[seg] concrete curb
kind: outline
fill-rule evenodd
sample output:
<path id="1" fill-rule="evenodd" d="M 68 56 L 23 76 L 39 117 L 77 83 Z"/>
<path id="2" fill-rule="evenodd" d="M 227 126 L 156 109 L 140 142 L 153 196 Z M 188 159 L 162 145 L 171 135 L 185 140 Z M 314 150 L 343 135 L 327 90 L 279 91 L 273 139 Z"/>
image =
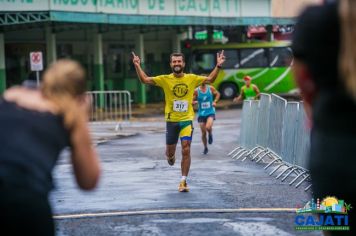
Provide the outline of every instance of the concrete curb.
<path id="1" fill-rule="evenodd" d="M 123 138 L 131 137 L 135 136 L 139 134 L 138 132 L 133 132 L 131 133 L 121 133 L 113 135 L 108 136 L 104 136 L 93 138 L 93 142 L 95 146 L 103 145 L 104 144 L 113 140 L 115 140 Z M 93 136 L 99 136 L 101 135 L 97 135 L 93 134 Z"/>

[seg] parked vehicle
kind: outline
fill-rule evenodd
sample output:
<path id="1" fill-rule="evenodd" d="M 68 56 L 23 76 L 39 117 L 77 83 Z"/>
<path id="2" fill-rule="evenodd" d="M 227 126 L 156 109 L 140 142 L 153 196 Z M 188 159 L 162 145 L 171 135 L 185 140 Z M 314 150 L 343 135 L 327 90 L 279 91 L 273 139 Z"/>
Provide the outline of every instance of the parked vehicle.
<path id="1" fill-rule="evenodd" d="M 243 78 L 246 74 L 252 77 L 252 83 L 257 85 L 261 92 L 283 94 L 295 90 L 296 86 L 292 77 L 291 70 L 291 66 L 293 59 L 289 41 L 275 41 L 271 42 L 255 42 L 245 43 L 223 44 L 201 45 L 192 45 L 190 52 L 190 69 L 192 73 L 199 74 L 205 74 L 211 71 L 216 64 L 216 53 L 222 49 L 227 59 L 222 68 L 213 86 L 219 90 L 223 98 L 232 98 L 238 95 L 240 89 L 244 83 Z"/>

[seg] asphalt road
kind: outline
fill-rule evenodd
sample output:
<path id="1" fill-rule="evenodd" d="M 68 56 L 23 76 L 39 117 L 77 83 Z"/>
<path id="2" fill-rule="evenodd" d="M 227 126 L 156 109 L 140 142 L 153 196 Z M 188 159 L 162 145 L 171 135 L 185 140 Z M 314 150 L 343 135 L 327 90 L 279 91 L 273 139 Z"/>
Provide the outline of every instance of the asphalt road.
<path id="1" fill-rule="evenodd" d="M 214 143 L 210 145 L 208 155 L 201 154 L 203 147 L 201 143 L 199 126 L 196 122 L 192 147 L 192 163 L 188 181 L 190 193 L 179 193 L 177 189 L 180 178 L 180 144 L 177 149 L 177 163 L 172 167 L 168 165 L 164 155 L 165 143 L 165 124 L 162 116 L 124 125 L 122 132 L 134 134 L 118 139 L 108 139 L 97 148 L 101 158 L 103 172 L 99 186 L 94 192 L 81 192 L 75 184 L 67 152 L 63 154 L 54 172 L 56 187 L 51 196 L 51 200 L 56 220 L 56 235 L 222 235 L 321 235 L 321 232 L 298 232 L 294 230 L 294 219 L 296 215 L 293 210 L 310 200 L 310 193 L 304 191 L 303 185 L 297 189 L 268 175 L 269 171 L 263 170 L 264 165 L 248 161 L 243 162 L 231 159 L 225 155 L 237 145 L 240 126 L 240 109 L 218 111 L 217 119 L 214 125 Z M 93 133 L 98 132 L 103 127 L 93 127 Z M 108 127 L 108 132 L 115 129 Z"/>

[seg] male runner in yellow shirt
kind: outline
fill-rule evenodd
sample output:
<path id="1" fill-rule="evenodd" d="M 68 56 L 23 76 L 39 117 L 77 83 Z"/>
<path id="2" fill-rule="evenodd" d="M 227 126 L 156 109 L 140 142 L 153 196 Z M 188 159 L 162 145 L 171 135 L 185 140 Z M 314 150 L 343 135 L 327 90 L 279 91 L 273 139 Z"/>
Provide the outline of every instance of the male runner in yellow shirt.
<path id="1" fill-rule="evenodd" d="M 181 53 L 174 53 L 170 55 L 170 65 L 173 73 L 166 75 L 162 75 L 154 77 L 147 76 L 140 66 L 141 59 L 132 52 L 134 65 L 138 76 L 141 82 L 147 84 L 159 86 L 164 90 L 165 98 L 166 139 L 166 154 L 169 165 L 174 165 L 175 161 L 175 154 L 178 137 L 181 140 L 182 152 L 181 170 L 182 176 L 178 190 L 181 192 L 188 192 L 189 190 L 186 179 L 188 175 L 191 161 L 190 152 L 190 147 L 192 138 L 193 128 L 192 121 L 194 117 L 194 111 L 192 106 L 194 89 L 204 82 L 213 83 L 216 78 L 221 67 L 225 60 L 224 51 L 217 53 L 217 62 L 215 67 L 208 77 L 204 76 L 200 76 L 193 74 L 187 74 L 183 73 L 185 65 L 184 55 Z"/>

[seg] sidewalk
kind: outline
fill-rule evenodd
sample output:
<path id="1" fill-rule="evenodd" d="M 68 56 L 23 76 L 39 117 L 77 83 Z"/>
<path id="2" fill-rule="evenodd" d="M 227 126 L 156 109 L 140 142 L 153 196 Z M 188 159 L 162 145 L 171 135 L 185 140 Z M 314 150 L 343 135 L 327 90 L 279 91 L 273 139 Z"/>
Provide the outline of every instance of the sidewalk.
<path id="1" fill-rule="evenodd" d="M 109 122 L 111 123 L 90 123 L 89 126 L 91 132 L 93 144 L 96 146 L 103 144 L 111 140 L 115 140 L 115 139 L 131 137 L 139 134 L 138 130 L 133 129 L 131 128 L 129 123 L 125 124 L 123 128 L 123 124 L 116 123 L 112 122 Z"/>

